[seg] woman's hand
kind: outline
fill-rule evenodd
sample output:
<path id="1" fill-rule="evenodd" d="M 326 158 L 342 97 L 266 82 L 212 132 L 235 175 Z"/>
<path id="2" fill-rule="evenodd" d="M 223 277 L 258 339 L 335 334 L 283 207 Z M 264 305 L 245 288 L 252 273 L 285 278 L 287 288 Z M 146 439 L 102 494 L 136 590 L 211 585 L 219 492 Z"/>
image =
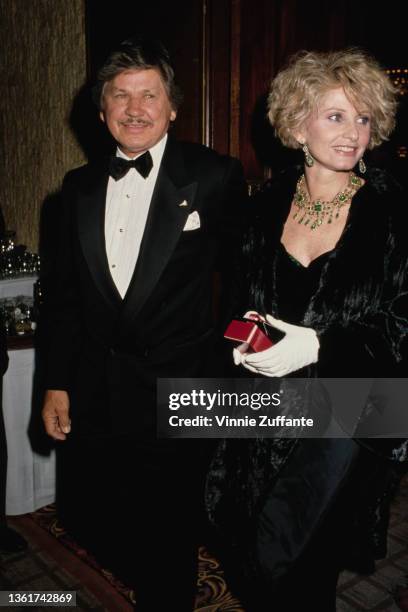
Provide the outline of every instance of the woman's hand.
<path id="1" fill-rule="evenodd" d="M 268 349 L 257 353 L 246 353 L 247 345 L 244 344 L 234 349 L 233 356 L 235 365 L 241 364 L 250 371 L 256 374 L 271 377 L 282 377 L 318 361 L 319 342 L 316 333 L 313 329 L 286 323 L 267 314 L 266 319 L 269 324 L 285 333 L 285 337 L 277 343 Z"/>

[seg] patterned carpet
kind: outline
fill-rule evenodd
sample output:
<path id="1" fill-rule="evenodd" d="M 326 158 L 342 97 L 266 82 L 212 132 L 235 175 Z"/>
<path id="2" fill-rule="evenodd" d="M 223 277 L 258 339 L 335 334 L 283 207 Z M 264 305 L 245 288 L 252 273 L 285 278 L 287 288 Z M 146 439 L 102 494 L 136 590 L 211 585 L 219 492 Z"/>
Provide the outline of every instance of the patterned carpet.
<path id="1" fill-rule="evenodd" d="M 66 608 L 80 611 L 95 610 L 113 612 L 132 612 L 132 606 L 100 575 L 35 523 L 28 514 L 18 517 L 9 518 L 9 524 L 26 538 L 29 544 L 28 549 L 23 552 L 11 554 L 0 553 L 0 590 L 21 591 L 70 591 L 76 593 L 76 608 Z M 1 607 L 2 610 L 10 610 L 23 609 L 19 607 Z M 30 607 L 35 610 L 48 610 L 48 607 Z"/>
<path id="2" fill-rule="evenodd" d="M 211 556 L 204 547 L 200 547 L 199 554 L 199 572 L 197 586 L 197 595 L 195 612 L 245 612 L 240 603 L 229 591 L 224 578 L 224 574 L 218 561 Z M 125 585 L 112 574 L 109 570 L 102 568 L 94 558 L 76 543 L 59 523 L 54 504 L 43 508 L 27 516 L 38 525 L 56 538 L 58 542 L 68 549 L 104 578 L 114 590 L 130 603 L 135 603 L 135 594 L 133 590 Z M 19 527 L 17 520 L 14 526 Z"/>
<path id="3" fill-rule="evenodd" d="M 37 588 L 76 590 L 78 594 L 77 610 L 106 610 L 110 612 L 131 610 L 136 597 L 133 591 L 114 577 L 109 571 L 99 566 L 95 559 L 75 543 L 58 522 L 54 506 L 50 505 L 20 519 L 13 519 L 12 524 L 24 534 L 30 540 L 30 550 L 0 563 L 0 588 L 5 589 L 19 588 L 23 590 Z M 338 588 L 337 607 L 338 612 L 360 612 L 370 610 L 389 612 L 408 611 L 408 479 L 393 504 L 387 558 L 379 562 L 376 573 L 368 578 L 346 572 L 342 574 Z M 245 612 L 240 602 L 230 593 L 220 564 L 201 546 L 199 557 L 198 593 L 195 612 Z M 48 558 L 41 541 L 40 532 L 53 541 L 58 550 L 66 549 L 81 567 L 79 571 L 71 561 L 69 565 L 61 558 L 55 563 L 56 554 L 51 551 L 54 562 Z M 85 580 L 84 568 L 88 568 L 103 584 Z M 274 612 L 271 605 L 267 612 Z"/>
<path id="4" fill-rule="evenodd" d="M 337 592 L 337 612 L 359 612 L 369 610 L 375 611 L 396 612 L 401 611 L 408 612 L 408 479 L 405 475 L 398 494 L 392 504 L 388 543 L 388 556 L 377 563 L 377 570 L 372 576 L 366 577 L 346 572 L 341 575 Z"/>

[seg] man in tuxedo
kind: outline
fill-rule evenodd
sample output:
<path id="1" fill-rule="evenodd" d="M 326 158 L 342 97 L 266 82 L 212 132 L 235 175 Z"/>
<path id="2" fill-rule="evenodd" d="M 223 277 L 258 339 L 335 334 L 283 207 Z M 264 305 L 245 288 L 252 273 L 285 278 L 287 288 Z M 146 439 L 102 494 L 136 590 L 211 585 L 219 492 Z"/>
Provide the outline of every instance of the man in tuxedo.
<path id="1" fill-rule="evenodd" d="M 214 272 L 218 268 L 227 280 L 230 261 L 239 232 L 241 210 L 246 191 L 240 162 L 197 144 L 176 142 L 167 132 L 176 117 L 180 97 L 166 50 L 156 41 L 125 41 L 107 60 L 99 72 L 95 92 L 102 120 L 117 143 L 116 155 L 105 162 L 86 165 L 67 174 L 63 186 L 63 218 L 55 289 L 50 299 L 48 360 L 43 418 L 48 434 L 60 442 L 60 481 L 59 510 L 68 528 L 117 574 L 136 587 L 137 611 L 157 611 L 169 607 L 180 612 L 193 609 L 197 571 L 197 530 L 203 474 L 202 458 L 197 441 L 156 439 L 156 382 L 158 377 L 192 377 L 216 375 L 214 345 L 216 338 L 213 313 Z"/>

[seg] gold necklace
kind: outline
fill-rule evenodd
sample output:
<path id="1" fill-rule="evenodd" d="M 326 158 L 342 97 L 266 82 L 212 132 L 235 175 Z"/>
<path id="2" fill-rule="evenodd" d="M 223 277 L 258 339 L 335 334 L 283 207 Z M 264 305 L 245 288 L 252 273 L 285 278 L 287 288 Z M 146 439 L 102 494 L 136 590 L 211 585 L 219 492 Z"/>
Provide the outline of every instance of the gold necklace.
<path id="1" fill-rule="evenodd" d="M 330 201 L 324 201 L 320 199 L 312 201 L 307 193 L 304 173 L 299 179 L 297 183 L 294 199 L 294 203 L 297 209 L 292 219 L 298 219 L 299 224 L 310 225 L 310 229 L 313 230 L 321 226 L 326 219 L 329 224 L 338 218 L 342 207 L 349 203 L 357 191 L 363 184 L 362 180 L 352 172 L 350 172 L 347 186 L 341 191 Z"/>

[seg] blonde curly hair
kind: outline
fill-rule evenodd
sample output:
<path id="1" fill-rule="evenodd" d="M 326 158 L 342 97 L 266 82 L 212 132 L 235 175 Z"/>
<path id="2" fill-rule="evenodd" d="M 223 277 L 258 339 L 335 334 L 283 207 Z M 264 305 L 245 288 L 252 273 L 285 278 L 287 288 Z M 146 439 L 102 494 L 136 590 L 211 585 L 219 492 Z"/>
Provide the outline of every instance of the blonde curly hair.
<path id="1" fill-rule="evenodd" d="M 395 126 L 395 117 L 397 106 L 397 94 L 396 89 L 376 60 L 359 49 L 351 48 L 339 51 L 325 53 L 302 51 L 292 56 L 287 67 L 279 72 L 271 84 L 268 99 L 268 118 L 275 130 L 276 135 L 284 145 L 290 148 L 297 148 L 301 146 L 294 135 L 316 108 L 321 95 L 334 88 L 343 87 L 346 94 L 356 108 L 368 109 L 371 116 L 371 135 L 368 148 L 372 149 L 388 138 Z"/>

